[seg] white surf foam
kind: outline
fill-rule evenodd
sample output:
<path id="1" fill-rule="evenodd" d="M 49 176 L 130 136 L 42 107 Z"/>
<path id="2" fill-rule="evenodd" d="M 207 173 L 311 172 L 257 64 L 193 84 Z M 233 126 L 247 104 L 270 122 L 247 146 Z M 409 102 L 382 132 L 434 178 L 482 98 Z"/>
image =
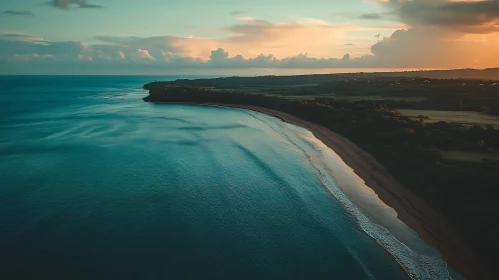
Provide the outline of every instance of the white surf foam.
<path id="1" fill-rule="evenodd" d="M 314 137 L 313 142 L 308 140 L 313 136 L 310 132 L 302 128 L 285 123 L 276 118 L 254 112 L 247 111 L 247 113 L 265 123 L 297 150 L 303 153 L 317 171 L 320 180 L 323 185 L 343 207 L 355 220 L 361 229 L 387 251 L 391 254 L 412 279 L 452 279 L 447 268 L 447 264 L 440 256 L 437 251 L 422 241 L 416 242 L 420 247 L 423 243 L 426 248 L 411 248 L 402 242 L 391 232 L 381 225 L 375 223 L 368 218 L 349 198 L 339 187 L 338 183 L 330 173 L 330 168 L 335 168 L 328 165 L 327 161 L 324 157 L 323 149 L 328 147 L 317 147 L 318 143 L 324 146 L 326 145 Z M 355 173 L 351 176 L 357 176 Z M 407 230 L 411 230 L 406 226 Z"/>

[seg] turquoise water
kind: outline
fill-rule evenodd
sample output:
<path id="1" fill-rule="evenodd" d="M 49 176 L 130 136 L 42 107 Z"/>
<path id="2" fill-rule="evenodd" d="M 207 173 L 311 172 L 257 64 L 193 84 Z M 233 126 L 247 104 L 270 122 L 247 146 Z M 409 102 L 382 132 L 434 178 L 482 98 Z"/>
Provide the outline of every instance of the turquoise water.
<path id="1" fill-rule="evenodd" d="M 2 257 L 1 279 L 402 279 L 443 279 L 450 276 L 444 261 L 400 221 L 388 222 L 382 228 L 366 210 L 355 205 L 337 184 L 355 175 L 336 156 L 307 131 L 262 114 L 238 109 L 185 105 L 152 104 L 140 101 L 147 93 L 139 88 L 146 82 L 175 77 L 0 77 L 2 88 L 0 92 L 0 251 Z M 397 219 L 387 214 L 386 220 Z"/>

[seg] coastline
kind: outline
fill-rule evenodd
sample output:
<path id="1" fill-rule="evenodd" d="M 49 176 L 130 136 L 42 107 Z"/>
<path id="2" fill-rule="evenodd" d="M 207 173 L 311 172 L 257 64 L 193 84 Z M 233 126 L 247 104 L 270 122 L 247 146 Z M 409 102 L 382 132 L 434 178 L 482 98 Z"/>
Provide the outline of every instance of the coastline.
<path id="1" fill-rule="evenodd" d="M 313 135 L 336 153 L 379 197 L 384 203 L 396 211 L 398 219 L 415 231 L 423 241 L 437 249 L 444 260 L 457 272 L 467 279 L 489 279 L 490 275 L 471 250 L 448 225 L 440 214 L 435 211 L 421 198 L 413 193 L 399 182 L 378 162 L 369 154 L 347 139 L 329 129 L 280 111 L 254 106 L 234 104 L 212 103 L 181 103 L 186 104 L 240 108 L 254 111 L 277 117 L 283 121 L 309 130 Z"/>

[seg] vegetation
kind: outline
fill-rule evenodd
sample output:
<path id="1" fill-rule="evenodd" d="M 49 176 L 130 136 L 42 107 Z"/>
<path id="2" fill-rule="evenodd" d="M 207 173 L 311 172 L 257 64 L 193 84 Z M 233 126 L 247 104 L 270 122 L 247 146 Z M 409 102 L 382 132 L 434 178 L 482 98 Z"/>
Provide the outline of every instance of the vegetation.
<path id="1" fill-rule="evenodd" d="M 179 80 L 165 83 L 174 86 L 198 86 L 219 89 L 235 90 L 248 93 L 258 93 L 277 96 L 289 99 L 294 99 L 298 96 L 302 99 L 314 99 L 320 97 L 326 97 L 352 101 L 365 100 L 376 100 L 393 108 L 410 109 L 481 112 L 492 115 L 499 116 L 499 80 L 457 79 L 434 79 L 423 77 L 414 77 L 386 76 L 382 73 L 372 74 L 359 73 L 357 74 L 346 74 L 287 76 L 237 77 L 212 79 L 186 80 Z M 434 72 L 407 72 L 421 74 Z M 499 68 L 497 74 L 496 79 L 499 79 Z"/>
<path id="2" fill-rule="evenodd" d="M 316 98 L 312 100 L 292 100 L 268 95 L 184 85 L 178 86 L 159 82 L 146 85 L 145 88 L 150 90 L 150 95 L 143 100 L 155 102 L 182 102 L 240 104 L 258 106 L 282 111 L 323 126 L 346 137 L 371 154 L 399 180 L 421 196 L 447 219 L 477 252 L 492 264 L 499 260 L 496 253 L 499 249 L 499 224 L 493 221 L 499 221 L 499 194 L 496 190 L 499 186 L 499 162 L 492 157 L 485 157 L 481 160 L 468 161 L 456 160 L 443 154 L 457 151 L 471 153 L 494 154 L 499 148 L 499 131 L 492 126 L 483 127 L 478 125 L 470 127 L 444 122 L 427 123 L 425 118 L 414 120 L 404 116 L 384 102 L 368 100 L 362 101 L 348 101 L 325 97 Z"/>
<path id="3" fill-rule="evenodd" d="M 499 128 L 499 117 L 497 116 L 486 114 L 482 112 L 464 111 L 452 111 L 430 110 L 402 109 L 397 109 L 401 114 L 415 120 L 423 119 L 427 123 L 433 123 L 443 121 L 450 123 L 462 124 L 466 126 L 470 127 L 474 125 L 479 125 L 485 127 L 488 125 L 493 125 L 496 129 Z"/>

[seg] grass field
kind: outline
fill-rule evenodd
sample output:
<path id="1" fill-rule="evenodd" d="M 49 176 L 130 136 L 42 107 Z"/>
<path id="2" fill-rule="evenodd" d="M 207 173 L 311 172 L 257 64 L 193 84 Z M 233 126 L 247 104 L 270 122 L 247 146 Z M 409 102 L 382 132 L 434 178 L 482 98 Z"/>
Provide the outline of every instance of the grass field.
<path id="1" fill-rule="evenodd" d="M 499 117 L 485 114 L 480 112 L 458 111 L 449 111 L 427 110 L 411 110 L 399 109 L 398 111 L 403 115 L 409 117 L 413 119 L 419 119 L 417 115 L 422 115 L 430 118 L 423 121 L 430 123 L 441 121 L 452 123 L 458 123 L 468 125 L 476 125 L 474 124 L 483 125 L 492 125 L 496 128 L 499 128 Z"/>
<path id="2" fill-rule="evenodd" d="M 256 86 L 250 86 L 234 88 L 234 90 L 258 94 L 265 94 L 271 96 L 276 96 L 287 99 L 296 100 L 312 100 L 318 97 L 334 98 L 338 100 L 356 101 L 369 100 L 377 101 L 378 100 L 389 100 L 398 101 L 417 102 L 427 99 L 423 97 L 388 96 L 372 95 L 354 95 L 330 93 L 318 94 L 302 94 L 313 90 L 318 84 L 303 84 L 301 85 L 286 85 L 272 86 L 268 85 Z"/>
<path id="3" fill-rule="evenodd" d="M 484 160 L 495 161 L 499 161 L 499 153 L 481 153 L 475 152 L 455 151 L 442 151 L 442 155 L 444 159 L 458 161 L 464 161 L 479 162 Z"/>
<path id="4" fill-rule="evenodd" d="M 254 92 L 263 93 L 279 91 L 286 92 L 298 89 L 299 88 L 303 88 L 314 87 L 318 85 L 316 84 L 304 84 L 302 85 L 286 85 L 272 86 L 268 85 L 256 86 L 251 86 L 234 88 L 235 90 L 249 92 Z"/>
<path id="5" fill-rule="evenodd" d="M 273 96 L 285 99 L 292 100 L 313 100 L 318 97 L 324 97 L 326 96 L 316 95 L 290 95 L 272 94 L 264 94 L 267 96 Z"/>
<path id="6" fill-rule="evenodd" d="M 423 97 L 410 97 L 388 96 L 384 96 L 370 95 L 366 96 L 344 95 L 333 95 L 329 97 L 331 97 L 335 98 L 339 100 L 359 101 L 366 100 L 387 100 L 400 101 L 415 102 L 425 100 L 425 98 Z"/>
<path id="7" fill-rule="evenodd" d="M 316 98 L 334 98 L 337 100 L 355 101 L 372 100 L 374 101 L 381 100 L 408 101 L 408 102 L 415 101 L 420 101 L 425 99 L 423 98 L 399 97 L 377 96 L 349 96 L 322 94 L 324 95 L 297 95 L 275 94 L 270 93 L 265 95 L 275 96 L 286 99 L 295 100 L 313 100 Z"/>

